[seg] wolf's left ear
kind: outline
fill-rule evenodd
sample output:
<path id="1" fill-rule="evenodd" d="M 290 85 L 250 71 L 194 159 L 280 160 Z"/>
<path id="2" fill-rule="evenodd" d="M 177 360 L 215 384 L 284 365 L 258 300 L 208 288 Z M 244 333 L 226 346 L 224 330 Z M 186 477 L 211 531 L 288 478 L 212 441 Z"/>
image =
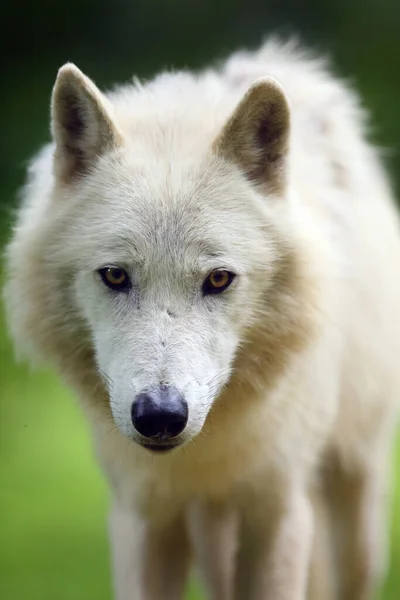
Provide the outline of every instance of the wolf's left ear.
<path id="1" fill-rule="evenodd" d="M 68 63 L 60 69 L 53 89 L 51 109 L 52 127 L 52 132 L 56 145 L 54 160 L 55 175 L 65 182 L 70 182 L 80 175 L 84 174 L 99 156 L 122 143 L 122 137 L 112 117 L 112 110 L 106 98 L 91 80 L 82 73 L 75 65 Z"/>
<path id="2" fill-rule="evenodd" d="M 286 172 L 285 163 L 289 144 L 290 122 L 290 111 L 288 102 L 282 88 L 274 79 L 265 78 L 256 80 L 245 95 L 228 121 L 214 144 L 214 150 L 226 159 L 234 162 L 241 168 L 249 180 L 273 193 L 283 192 L 285 186 Z"/>

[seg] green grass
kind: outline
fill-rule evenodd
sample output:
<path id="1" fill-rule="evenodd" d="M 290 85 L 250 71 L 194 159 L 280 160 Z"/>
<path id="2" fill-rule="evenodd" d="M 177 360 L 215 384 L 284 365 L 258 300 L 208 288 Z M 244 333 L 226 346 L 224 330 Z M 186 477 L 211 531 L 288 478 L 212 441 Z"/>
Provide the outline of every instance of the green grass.
<path id="1" fill-rule="evenodd" d="M 105 484 L 92 456 L 86 425 L 73 399 L 51 373 L 31 374 L 26 368 L 15 365 L 0 316 L 0 376 L 1 386 L 0 409 L 0 516 L 0 599 L 9 600 L 111 600 L 111 591 L 108 548 L 106 535 L 107 491 Z M 384 600 L 398 600 L 400 596 L 400 508 L 394 515 L 392 530 L 392 555 L 390 572 L 383 596 Z M 202 596 L 193 585 L 188 596 L 192 600 L 199 600 Z M 398 485 L 395 505 L 399 506 L 400 490 Z M 400 465 L 400 446 L 395 463 Z"/>

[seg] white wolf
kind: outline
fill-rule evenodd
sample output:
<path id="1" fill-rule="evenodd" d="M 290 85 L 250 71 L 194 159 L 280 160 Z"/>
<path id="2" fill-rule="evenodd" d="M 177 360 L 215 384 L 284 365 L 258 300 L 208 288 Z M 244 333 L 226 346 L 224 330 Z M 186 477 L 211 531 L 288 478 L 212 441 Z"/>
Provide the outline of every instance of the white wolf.
<path id="1" fill-rule="evenodd" d="M 268 41 L 258 52 L 239 52 L 214 69 L 195 74 L 180 72 L 163 73 L 144 85 L 136 81 L 105 95 L 71 63 L 61 68 L 52 94 L 52 143 L 34 159 L 13 236 L 7 250 L 6 300 L 11 333 L 20 351 L 52 362 L 81 398 L 92 427 L 97 453 L 113 492 L 111 534 L 117 600 L 176 600 L 182 597 L 192 549 L 210 598 L 218 600 L 370 599 L 385 570 L 387 474 L 400 386 L 400 247 L 399 224 L 390 186 L 375 150 L 365 141 L 363 113 L 355 95 L 327 71 L 325 64 L 291 46 Z"/>

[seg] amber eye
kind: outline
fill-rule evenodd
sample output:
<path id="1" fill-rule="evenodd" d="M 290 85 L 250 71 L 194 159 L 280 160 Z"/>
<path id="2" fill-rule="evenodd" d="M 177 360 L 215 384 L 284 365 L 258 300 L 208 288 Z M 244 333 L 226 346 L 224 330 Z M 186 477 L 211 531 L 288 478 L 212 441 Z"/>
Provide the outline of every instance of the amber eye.
<path id="1" fill-rule="evenodd" d="M 125 270 L 121 268 L 117 267 L 110 266 L 99 270 L 99 273 L 104 283 L 109 287 L 114 290 L 119 291 L 125 291 L 131 287 L 131 283 L 129 278 Z"/>
<path id="2" fill-rule="evenodd" d="M 221 293 L 229 287 L 235 277 L 235 274 L 229 271 L 222 269 L 216 269 L 210 273 L 204 282 L 203 287 L 203 294 L 206 295 L 213 294 L 217 294 Z"/>

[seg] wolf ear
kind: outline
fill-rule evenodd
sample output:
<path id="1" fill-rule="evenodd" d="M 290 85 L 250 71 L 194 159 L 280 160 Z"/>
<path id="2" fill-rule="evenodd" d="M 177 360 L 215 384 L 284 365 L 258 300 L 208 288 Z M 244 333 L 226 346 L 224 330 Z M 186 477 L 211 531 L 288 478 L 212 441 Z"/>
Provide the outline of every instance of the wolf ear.
<path id="1" fill-rule="evenodd" d="M 228 121 L 214 144 L 214 150 L 226 159 L 234 162 L 241 168 L 249 180 L 273 193 L 284 192 L 286 173 L 285 162 L 289 144 L 290 122 L 290 111 L 287 99 L 280 85 L 274 79 L 264 78 L 256 80 L 245 95 Z"/>
<path id="2" fill-rule="evenodd" d="M 111 107 L 106 98 L 89 78 L 84 75 L 75 65 L 68 63 L 59 70 L 53 90 L 51 108 L 52 132 L 56 145 L 54 160 L 54 166 L 56 175 L 65 182 L 69 182 L 78 176 L 84 174 L 98 157 L 108 150 L 119 145 L 123 139 L 113 121 Z"/>

